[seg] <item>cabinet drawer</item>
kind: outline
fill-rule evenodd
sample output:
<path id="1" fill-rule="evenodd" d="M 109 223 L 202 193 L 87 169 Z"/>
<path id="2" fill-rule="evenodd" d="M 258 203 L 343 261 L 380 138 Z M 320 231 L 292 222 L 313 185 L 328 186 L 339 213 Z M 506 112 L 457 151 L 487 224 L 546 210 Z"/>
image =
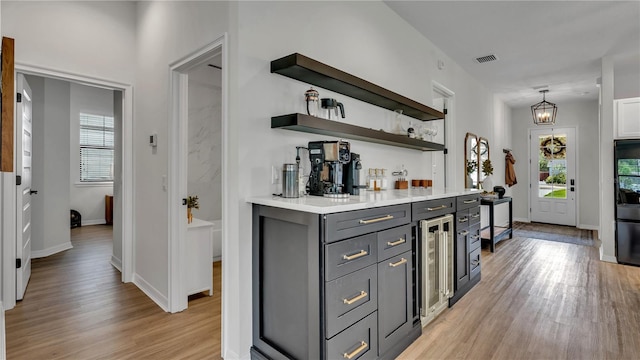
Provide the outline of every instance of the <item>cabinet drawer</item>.
<path id="1" fill-rule="evenodd" d="M 467 209 L 472 207 L 477 206 L 480 204 L 480 198 L 479 194 L 474 194 L 466 195 L 462 196 L 458 196 L 456 199 L 456 205 L 458 210 L 460 210 Z"/>
<path id="2" fill-rule="evenodd" d="M 469 225 L 474 225 L 472 224 L 480 223 L 481 218 L 480 217 L 480 206 L 476 206 L 468 209 L 469 217 Z"/>
<path id="3" fill-rule="evenodd" d="M 411 250 L 411 229 L 410 225 L 406 225 L 379 232 L 377 233 L 378 241 L 378 262 L 407 251 Z"/>
<path id="4" fill-rule="evenodd" d="M 459 232 L 464 229 L 468 228 L 470 223 L 469 211 L 467 210 L 458 210 L 455 215 L 456 221 L 456 231 Z"/>
<path id="5" fill-rule="evenodd" d="M 456 199 L 457 198 L 453 197 L 448 198 L 438 199 L 412 203 L 412 220 L 414 221 L 428 219 L 436 217 L 442 215 L 453 213 L 456 211 Z"/>
<path id="6" fill-rule="evenodd" d="M 398 205 L 368 209 L 331 214 L 326 215 L 326 242 L 331 242 L 364 234 L 378 231 L 401 225 L 408 224 L 411 220 L 411 204 Z"/>
<path id="7" fill-rule="evenodd" d="M 370 266 L 326 283 L 326 299 L 325 303 L 326 325 L 326 337 L 330 338 L 357 321 L 363 318 L 377 309 L 377 296 L 378 292 L 377 279 L 377 268 L 375 264 Z"/>
<path id="8" fill-rule="evenodd" d="M 481 249 L 479 248 L 470 253 L 469 255 L 470 271 L 470 279 L 472 279 L 476 277 L 480 272 L 481 268 Z"/>
<path id="9" fill-rule="evenodd" d="M 373 264 L 377 262 L 377 235 L 373 233 L 326 245 L 325 263 L 326 279 L 328 281 L 333 280 L 339 277 L 360 269 Z"/>
<path id="10" fill-rule="evenodd" d="M 477 223 L 469 227 L 468 232 L 469 230 L 468 242 L 469 240 L 469 251 L 473 251 L 477 249 L 481 246 L 480 225 L 481 224 Z"/>
<path id="11" fill-rule="evenodd" d="M 374 312 L 358 322 L 337 335 L 331 339 L 327 341 L 327 350 L 326 359 L 377 359 L 377 340 L 378 336 L 377 329 L 377 312 Z"/>

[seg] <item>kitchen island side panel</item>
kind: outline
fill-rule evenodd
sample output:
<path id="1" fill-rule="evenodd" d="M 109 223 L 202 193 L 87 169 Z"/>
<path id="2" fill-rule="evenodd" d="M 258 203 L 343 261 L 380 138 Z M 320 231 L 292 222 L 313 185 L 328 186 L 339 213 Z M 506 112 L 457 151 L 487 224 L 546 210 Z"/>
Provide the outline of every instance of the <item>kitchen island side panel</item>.
<path id="1" fill-rule="evenodd" d="M 254 359 L 256 351 L 272 359 L 287 357 L 301 359 L 318 358 L 320 354 L 321 325 L 319 319 L 321 295 L 319 273 L 320 264 L 319 223 L 319 215 L 264 206 L 254 205 L 253 210 L 253 317 Z"/>

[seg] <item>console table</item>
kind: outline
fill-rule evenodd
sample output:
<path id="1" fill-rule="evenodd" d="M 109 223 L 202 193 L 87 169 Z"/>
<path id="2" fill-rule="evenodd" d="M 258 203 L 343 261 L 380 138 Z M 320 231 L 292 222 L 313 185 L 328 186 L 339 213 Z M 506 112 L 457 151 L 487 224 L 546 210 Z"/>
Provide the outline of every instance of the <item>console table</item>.
<path id="1" fill-rule="evenodd" d="M 513 236 L 512 231 L 513 220 L 512 213 L 512 198 L 506 196 L 502 198 L 487 199 L 482 197 L 481 201 L 481 205 L 485 205 L 489 207 L 489 226 L 481 229 L 481 234 L 482 242 L 488 241 L 490 246 L 490 250 L 493 254 L 495 250 L 495 244 L 500 241 L 508 237 L 510 240 Z M 494 219 L 495 221 L 494 212 L 495 206 L 504 203 L 508 203 L 509 209 L 509 220 L 508 227 L 495 226 Z"/>

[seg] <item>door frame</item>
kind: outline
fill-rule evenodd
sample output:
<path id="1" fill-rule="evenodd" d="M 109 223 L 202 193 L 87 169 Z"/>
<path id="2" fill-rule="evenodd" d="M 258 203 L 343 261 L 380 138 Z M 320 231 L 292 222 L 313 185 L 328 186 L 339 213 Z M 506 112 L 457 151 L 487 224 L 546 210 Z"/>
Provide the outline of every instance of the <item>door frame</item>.
<path id="1" fill-rule="evenodd" d="M 574 178 L 576 179 L 575 198 L 575 227 L 579 228 L 580 210 L 580 185 L 579 180 L 580 176 L 579 167 L 579 156 L 580 152 L 579 143 L 579 125 L 571 126 L 554 126 L 548 126 L 549 129 L 573 129 L 574 133 L 575 150 L 574 161 Z M 541 129 L 537 127 L 528 129 L 528 149 L 529 165 L 527 168 L 529 186 L 527 194 L 527 203 L 529 211 L 527 211 L 527 218 L 528 222 L 531 222 L 532 214 L 532 196 L 533 189 L 531 185 L 531 175 L 532 163 L 537 160 L 531 152 L 532 144 L 532 131 Z"/>
<path id="2" fill-rule="evenodd" d="M 121 280 L 126 283 L 132 281 L 134 265 L 134 232 L 135 220 L 133 190 L 135 175 L 135 169 L 133 165 L 133 85 L 77 74 L 70 73 L 26 64 L 15 63 L 14 75 L 19 73 L 61 80 L 85 85 L 121 91 L 123 95 L 122 154 L 122 220 L 122 263 Z M 2 305 L 6 311 L 16 306 L 16 277 L 15 260 L 16 246 L 15 239 L 16 223 L 16 201 L 15 168 L 13 172 L 3 176 L 3 219 L 4 228 L 2 245 L 3 275 L 3 288 Z M 17 120 L 14 114 L 14 125 Z"/>
<path id="3" fill-rule="evenodd" d="M 221 149 L 222 166 L 222 259 L 226 258 L 228 226 L 228 200 L 226 174 L 228 174 L 228 163 L 227 158 L 228 146 L 228 36 L 226 32 L 211 43 L 170 64 L 169 74 L 170 78 L 169 125 L 169 179 L 168 194 L 169 214 L 168 229 L 169 233 L 168 246 L 168 267 L 169 271 L 168 286 L 168 311 L 173 313 L 185 310 L 188 304 L 188 298 L 186 294 L 184 278 L 186 246 L 184 241 L 187 233 L 187 224 L 185 220 L 186 206 L 182 202 L 187 196 L 188 122 L 188 78 L 187 71 L 193 67 L 201 64 L 217 54 L 221 54 L 222 64 L 222 98 L 221 105 L 222 111 L 221 126 L 222 140 Z M 223 262 L 223 287 L 230 274 L 230 268 L 228 262 Z M 221 315 L 224 322 L 227 303 L 223 300 Z M 224 355 L 225 344 L 223 331 L 222 351 Z"/>
<path id="4" fill-rule="evenodd" d="M 444 154 L 444 176 L 445 188 L 453 188 L 457 187 L 457 166 L 451 166 L 448 160 L 453 158 L 455 163 L 457 153 L 455 143 L 456 145 L 455 108 L 455 100 L 456 102 L 455 92 L 449 89 L 443 85 L 435 81 L 432 81 L 432 94 L 435 93 L 441 95 L 444 100 L 444 108 L 446 112 L 443 130 L 444 143 L 446 151 Z"/>

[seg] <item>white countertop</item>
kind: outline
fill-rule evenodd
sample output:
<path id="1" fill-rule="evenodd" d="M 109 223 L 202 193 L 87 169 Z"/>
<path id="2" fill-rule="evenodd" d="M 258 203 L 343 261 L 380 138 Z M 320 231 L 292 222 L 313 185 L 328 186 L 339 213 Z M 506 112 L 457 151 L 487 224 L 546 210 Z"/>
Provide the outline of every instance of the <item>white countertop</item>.
<path id="1" fill-rule="evenodd" d="M 214 224 L 208 221 L 203 220 L 201 219 L 193 218 L 192 221 L 192 223 L 188 224 L 187 227 L 189 229 L 203 227 L 213 227 Z"/>
<path id="2" fill-rule="evenodd" d="M 361 191 L 361 195 L 352 195 L 348 198 L 344 199 L 336 199 L 324 197 L 307 195 L 299 198 L 284 198 L 277 196 L 250 197 L 246 201 L 251 203 L 299 211 L 321 214 L 325 214 L 346 211 L 356 210 L 415 202 L 470 194 L 481 192 L 476 189 L 465 189 L 461 190 L 424 188 L 413 188 L 404 190 Z"/>

